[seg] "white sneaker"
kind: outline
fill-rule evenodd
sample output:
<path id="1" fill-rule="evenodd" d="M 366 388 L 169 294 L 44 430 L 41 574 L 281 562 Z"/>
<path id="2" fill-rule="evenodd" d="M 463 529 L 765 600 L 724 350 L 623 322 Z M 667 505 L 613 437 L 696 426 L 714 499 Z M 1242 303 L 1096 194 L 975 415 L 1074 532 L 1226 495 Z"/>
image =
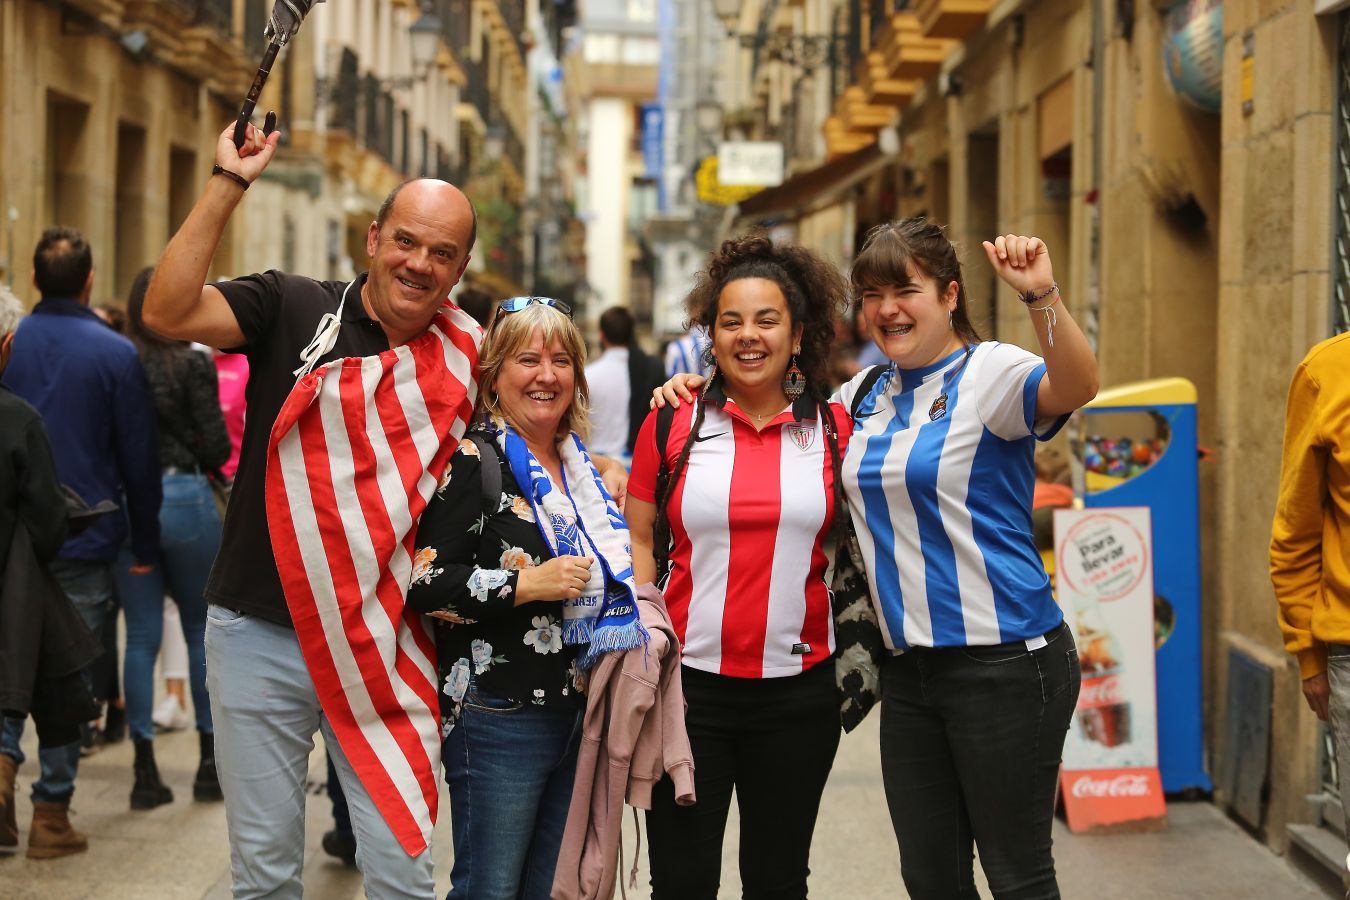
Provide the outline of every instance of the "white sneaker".
<path id="1" fill-rule="evenodd" d="M 162 701 L 157 705 L 152 714 L 152 721 L 160 729 L 166 731 L 185 730 L 192 724 L 192 720 L 175 695 L 171 694 L 166 694 Z"/>

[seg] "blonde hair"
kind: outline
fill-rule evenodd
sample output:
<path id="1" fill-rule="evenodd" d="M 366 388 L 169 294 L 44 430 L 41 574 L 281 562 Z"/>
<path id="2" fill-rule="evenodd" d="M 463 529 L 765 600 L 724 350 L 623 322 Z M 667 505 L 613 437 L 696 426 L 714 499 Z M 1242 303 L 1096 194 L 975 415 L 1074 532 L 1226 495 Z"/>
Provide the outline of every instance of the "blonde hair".
<path id="1" fill-rule="evenodd" d="M 497 379 L 504 365 L 540 333 L 546 348 L 556 342 L 571 359 L 574 373 L 574 394 L 560 422 L 557 438 L 562 438 L 574 431 L 584 442 L 588 436 L 589 391 L 585 375 L 586 349 L 580 331 L 567 315 L 551 307 L 536 302 L 515 313 L 498 313 L 484 340 L 480 353 L 479 366 L 477 416 L 505 423 L 496 388 Z"/>

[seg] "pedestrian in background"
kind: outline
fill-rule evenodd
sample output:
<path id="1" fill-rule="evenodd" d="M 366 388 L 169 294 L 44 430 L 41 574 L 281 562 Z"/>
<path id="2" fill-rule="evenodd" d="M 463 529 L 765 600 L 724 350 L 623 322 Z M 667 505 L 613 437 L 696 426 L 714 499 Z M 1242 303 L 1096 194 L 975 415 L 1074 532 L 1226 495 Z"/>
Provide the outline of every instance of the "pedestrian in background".
<path id="1" fill-rule="evenodd" d="M 1350 815 L 1350 655 L 1350 439 L 1350 377 L 1350 334 L 1342 334 L 1313 346 L 1294 373 L 1288 397 L 1279 495 L 1272 532 L 1270 567 L 1286 649 L 1297 658 L 1306 702 L 1319 719 L 1330 723 L 1338 769 L 1343 809 Z"/>
<path id="2" fill-rule="evenodd" d="M 485 330 L 489 328 L 497 310 L 497 303 L 493 296 L 484 289 L 471 285 L 460 287 L 453 297 L 453 301 L 478 322 Z"/>
<path id="3" fill-rule="evenodd" d="M 709 342 L 708 333 L 703 326 L 693 323 L 687 333 L 669 342 L 666 347 L 664 360 L 667 379 L 682 373 L 703 376 L 709 375 L 711 364 L 708 360 L 708 352 Z"/>
<path id="4" fill-rule="evenodd" d="M 674 539 L 664 597 L 683 648 L 682 676 L 698 803 L 679 807 L 669 777 L 656 786 L 648 819 L 652 895 L 655 900 L 713 900 L 718 896 L 724 830 L 734 788 L 740 811 L 740 873 L 745 897 L 806 898 L 811 844 L 819 805 L 840 739 L 840 709 L 832 661 L 836 642 L 826 570 L 826 540 L 844 509 L 839 478 L 842 448 L 851 428 L 845 408 L 826 402 L 834 321 L 847 303 L 847 285 L 834 267 L 806 249 L 753 235 L 724 243 L 685 302 L 690 319 L 711 335 L 712 377 L 699 399 L 676 410 L 665 446 L 658 445 L 657 412 L 648 416 L 637 439 L 626 513 L 631 524 L 636 580 L 660 583 L 657 555 L 665 556 L 666 534 Z"/>
<path id="5" fill-rule="evenodd" d="M 139 574 L 150 574 L 159 563 L 161 488 L 156 419 L 145 374 L 133 343 L 107 326 L 88 306 L 94 277 L 92 251 L 78 230 L 54 227 L 43 233 L 34 253 L 34 283 L 43 298 L 17 329 L 3 383 L 41 413 L 51 444 L 59 478 L 90 505 L 107 500 L 123 506 L 127 514 L 108 515 L 65 543 L 49 568 L 95 635 L 101 631 L 113 598 L 113 566 L 129 537 L 128 565 Z M 38 749 L 42 775 L 33 786 L 35 817 L 29 840 L 30 853 L 36 842 L 49 857 L 86 850 L 88 840 L 69 825 L 68 813 L 80 757 L 80 741 L 66 747 Z M 22 765 L 23 719 L 6 718 L 0 736 L 0 752 Z"/>
<path id="6" fill-rule="evenodd" d="M 8 583 L 9 556 L 17 528 L 26 529 L 28 543 L 39 564 L 49 562 L 59 550 L 68 533 L 66 503 L 56 474 L 55 463 L 39 413 L 0 383 L 0 583 Z M 0 704 L 8 709 L 33 699 L 34 678 L 40 664 L 38 646 L 18 646 L 12 642 L 26 640 L 29 624 L 42 616 L 29 605 L 43 602 L 40 597 L 14 597 L 0 590 L 0 648 L 8 657 L 0 675 Z M 0 847 L 9 848 L 19 844 L 15 803 L 15 781 L 18 759 L 0 752 Z M 0 286 L 0 375 L 8 362 L 15 331 L 24 314 L 21 302 L 8 290 Z M 41 840 L 53 836 L 36 827 L 29 843 L 28 856 L 64 855 L 83 843 L 82 836 L 69 831 L 64 844 Z M 78 724 L 57 729 L 54 738 L 35 708 L 31 711 L 38 725 L 40 753 L 48 748 L 61 749 L 80 738 Z M 41 814 L 53 809 L 48 802 L 34 808 Z"/>
<path id="7" fill-rule="evenodd" d="M 844 465 L 844 481 L 870 587 L 890 656 L 882 666 L 881 769 L 907 891 L 916 900 L 975 896 L 972 851 L 977 851 L 994 898 L 1058 898 L 1050 828 L 1062 748 L 1079 690 L 1080 670 L 1072 636 L 1053 597 L 1031 533 L 1035 443 L 1052 438 L 1073 411 L 1096 395 L 1098 367 L 1090 347 L 1060 299 L 1047 249 L 1040 239 L 1009 234 L 984 244 L 991 267 L 1028 307 L 1044 358 L 1007 343 L 982 342 L 972 324 L 957 253 L 941 227 L 925 219 L 905 219 L 874 228 L 850 271 L 872 339 L 891 363 L 861 373 L 839 393 L 856 417 Z"/>
<path id="8" fill-rule="evenodd" d="M 586 366 L 587 381 L 590 386 L 590 420 L 592 429 L 589 444 L 596 452 L 626 459 L 631 457 L 639 427 L 645 418 L 651 392 L 665 380 L 661 364 L 642 350 L 635 336 L 636 321 L 628 308 L 615 306 L 604 311 L 599 318 L 601 355 Z"/>
<path id="9" fill-rule="evenodd" d="M 206 617 L 205 586 L 220 543 L 221 524 L 209 480 L 227 461 L 232 449 L 220 405 L 216 369 L 210 357 L 180 341 L 168 340 L 147 328 L 142 312 L 153 269 L 145 268 L 134 279 L 127 302 L 127 329 L 145 368 L 155 407 L 162 474 L 163 500 L 160 512 L 160 566 L 148 573 L 135 573 L 131 554 L 125 550 L 115 573 L 127 628 L 123 681 L 127 700 L 129 730 L 135 747 L 134 782 L 130 797 L 131 809 L 149 809 L 172 801 L 172 792 L 162 781 L 154 758 L 152 721 L 155 661 L 163 638 L 165 595 L 175 603 L 188 656 L 187 672 L 199 738 L 200 759 L 193 785 L 194 800 L 222 799 L 216 772 L 212 717 L 206 683 L 206 666 L 203 639 Z"/>

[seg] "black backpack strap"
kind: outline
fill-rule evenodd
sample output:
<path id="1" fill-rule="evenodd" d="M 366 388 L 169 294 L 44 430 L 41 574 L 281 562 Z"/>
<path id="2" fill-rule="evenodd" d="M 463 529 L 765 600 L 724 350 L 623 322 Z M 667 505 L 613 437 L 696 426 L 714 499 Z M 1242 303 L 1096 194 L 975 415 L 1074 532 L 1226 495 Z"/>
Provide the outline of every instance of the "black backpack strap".
<path id="1" fill-rule="evenodd" d="M 479 450 L 481 476 L 483 495 L 483 514 L 485 518 L 494 515 L 499 508 L 502 489 L 502 480 L 499 455 L 495 440 L 483 432 L 471 431 L 464 437 Z"/>
<path id="2" fill-rule="evenodd" d="M 857 390 L 853 396 L 850 406 L 850 417 L 856 421 L 860 406 L 864 398 L 870 395 L 872 389 L 888 368 L 886 365 L 873 365 L 867 370 Z"/>
<path id="3" fill-rule="evenodd" d="M 672 483 L 672 474 L 667 466 L 667 451 L 675 410 L 669 403 L 657 409 L 656 426 L 656 444 L 659 462 L 656 483 L 657 514 L 653 524 L 653 553 L 657 572 L 656 582 L 659 586 L 666 576 L 669 566 L 670 540 L 669 523 L 664 511 Z"/>

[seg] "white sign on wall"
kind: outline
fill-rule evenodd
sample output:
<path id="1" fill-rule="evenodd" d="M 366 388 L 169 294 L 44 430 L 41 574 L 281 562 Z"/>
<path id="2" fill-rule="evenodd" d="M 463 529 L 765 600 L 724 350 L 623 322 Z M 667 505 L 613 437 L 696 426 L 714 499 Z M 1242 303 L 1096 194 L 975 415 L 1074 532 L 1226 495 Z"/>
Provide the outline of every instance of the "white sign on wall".
<path id="1" fill-rule="evenodd" d="M 773 187 L 782 183 L 784 175 L 784 146 L 778 142 L 725 142 L 719 145 L 718 160 L 718 180 L 722 185 Z"/>

